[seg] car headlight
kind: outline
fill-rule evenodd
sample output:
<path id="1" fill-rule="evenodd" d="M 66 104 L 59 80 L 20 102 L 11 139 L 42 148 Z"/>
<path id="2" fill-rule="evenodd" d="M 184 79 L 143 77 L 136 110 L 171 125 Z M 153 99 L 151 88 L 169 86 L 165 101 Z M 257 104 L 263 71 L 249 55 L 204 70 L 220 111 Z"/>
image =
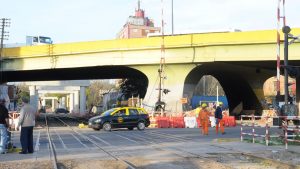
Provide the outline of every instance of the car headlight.
<path id="1" fill-rule="evenodd" d="M 95 119 L 95 123 L 100 123 L 101 121 L 101 119 L 97 119 L 96 121 Z"/>

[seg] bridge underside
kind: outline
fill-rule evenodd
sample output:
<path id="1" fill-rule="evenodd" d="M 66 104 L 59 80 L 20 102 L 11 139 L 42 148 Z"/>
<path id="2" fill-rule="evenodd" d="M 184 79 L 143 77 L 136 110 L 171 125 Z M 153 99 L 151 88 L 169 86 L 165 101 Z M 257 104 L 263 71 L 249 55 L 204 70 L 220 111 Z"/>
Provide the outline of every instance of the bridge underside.
<path id="1" fill-rule="evenodd" d="M 74 80 L 97 79 L 111 79 L 134 78 L 141 78 L 147 80 L 147 77 L 143 73 L 131 68 L 124 66 L 97 66 L 95 67 L 88 67 L 66 68 L 49 69 L 35 70 L 13 71 L 5 71 L 1 74 L 3 75 L 2 80 L 4 82 L 11 82 L 32 81 L 38 81 L 61 80 Z"/>
<path id="2" fill-rule="evenodd" d="M 203 76 L 208 75 L 214 76 L 219 82 L 223 89 L 225 93 L 229 103 L 229 109 L 231 113 L 236 113 L 232 111 L 238 106 L 242 105 L 242 110 L 255 110 L 256 114 L 260 114 L 262 109 L 261 101 L 264 99 L 263 90 L 263 85 L 266 80 L 271 77 L 276 76 L 276 61 L 265 61 L 263 62 L 226 62 L 221 62 L 205 63 L 194 68 L 187 76 L 185 81 L 184 94 L 192 95 L 196 85 Z M 292 65 L 299 65 L 299 62 L 294 61 L 289 63 Z"/>

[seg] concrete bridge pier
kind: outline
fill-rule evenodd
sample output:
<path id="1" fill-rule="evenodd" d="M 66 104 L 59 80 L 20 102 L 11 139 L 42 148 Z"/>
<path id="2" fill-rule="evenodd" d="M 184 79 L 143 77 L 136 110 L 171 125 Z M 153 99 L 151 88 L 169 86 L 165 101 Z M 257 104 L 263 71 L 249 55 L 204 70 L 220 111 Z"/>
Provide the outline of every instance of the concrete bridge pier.
<path id="1" fill-rule="evenodd" d="M 86 89 L 85 91 L 86 87 L 82 86 L 80 86 L 80 113 L 84 114 L 86 109 Z"/>
<path id="2" fill-rule="evenodd" d="M 38 96 L 35 84 L 34 86 L 29 86 L 30 98 L 30 103 L 33 107 L 38 108 Z"/>
<path id="3" fill-rule="evenodd" d="M 162 97 L 162 101 L 166 102 L 166 110 L 172 112 L 181 112 L 183 111 L 182 107 L 183 107 L 180 101 L 180 100 L 183 96 L 183 91 L 184 87 L 185 79 L 187 75 L 195 66 L 194 64 L 188 64 L 184 66 L 181 65 L 169 64 L 165 66 L 165 75 L 166 77 L 163 83 L 163 87 L 164 89 L 168 89 L 171 91 L 167 94 L 163 94 Z M 146 66 L 142 65 L 144 66 L 136 66 L 132 67 L 140 71 L 146 75 L 148 79 L 148 85 L 147 92 L 144 99 L 143 103 L 144 103 L 146 109 L 150 110 L 154 110 L 155 103 L 157 102 L 158 98 L 158 85 L 159 81 L 158 76 L 158 70 L 159 66 Z"/>

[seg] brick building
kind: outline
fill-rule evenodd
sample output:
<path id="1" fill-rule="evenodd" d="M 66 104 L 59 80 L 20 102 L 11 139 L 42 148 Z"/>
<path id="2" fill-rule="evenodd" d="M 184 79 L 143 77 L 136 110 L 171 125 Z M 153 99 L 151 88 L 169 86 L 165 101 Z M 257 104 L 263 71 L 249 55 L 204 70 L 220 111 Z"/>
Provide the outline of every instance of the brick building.
<path id="1" fill-rule="evenodd" d="M 120 39 L 138 38 L 147 37 L 148 33 L 158 33 L 160 32 L 160 28 L 158 27 L 154 27 L 154 25 L 153 20 L 152 20 L 147 17 L 145 17 L 145 11 L 141 9 L 140 8 L 140 1 L 138 1 L 138 7 L 135 11 L 135 15 L 133 16 L 129 16 L 127 20 L 127 21 L 120 32 L 117 34 L 117 38 Z"/>

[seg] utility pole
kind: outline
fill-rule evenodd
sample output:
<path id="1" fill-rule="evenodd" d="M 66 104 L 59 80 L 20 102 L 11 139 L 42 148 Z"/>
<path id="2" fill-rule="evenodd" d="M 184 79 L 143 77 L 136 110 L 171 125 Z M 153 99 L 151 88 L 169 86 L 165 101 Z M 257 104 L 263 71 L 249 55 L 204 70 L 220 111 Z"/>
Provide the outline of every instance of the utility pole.
<path id="1" fill-rule="evenodd" d="M 173 8 L 174 10 L 173 6 L 174 8 L 173 4 L 173 0 L 171 0 L 171 5 L 172 11 L 171 9 L 172 13 L 171 11 L 172 19 L 172 35 L 174 35 L 174 17 Z"/>
<path id="2" fill-rule="evenodd" d="M 5 31 L 5 27 L 8 27 L 10 23 L 10 19 L 5 18 L 1 18 L 0 21 L 1 22 L 0 25 L 1 32 L 0 43 L 0 69 L 1 67 L 0 72 L 0 85 L 3 81 L 3 57 L 2 59 L 3 55 L 3 42 L 4 40 L 8 40 L 8 33 L 10 33 Z"/>

